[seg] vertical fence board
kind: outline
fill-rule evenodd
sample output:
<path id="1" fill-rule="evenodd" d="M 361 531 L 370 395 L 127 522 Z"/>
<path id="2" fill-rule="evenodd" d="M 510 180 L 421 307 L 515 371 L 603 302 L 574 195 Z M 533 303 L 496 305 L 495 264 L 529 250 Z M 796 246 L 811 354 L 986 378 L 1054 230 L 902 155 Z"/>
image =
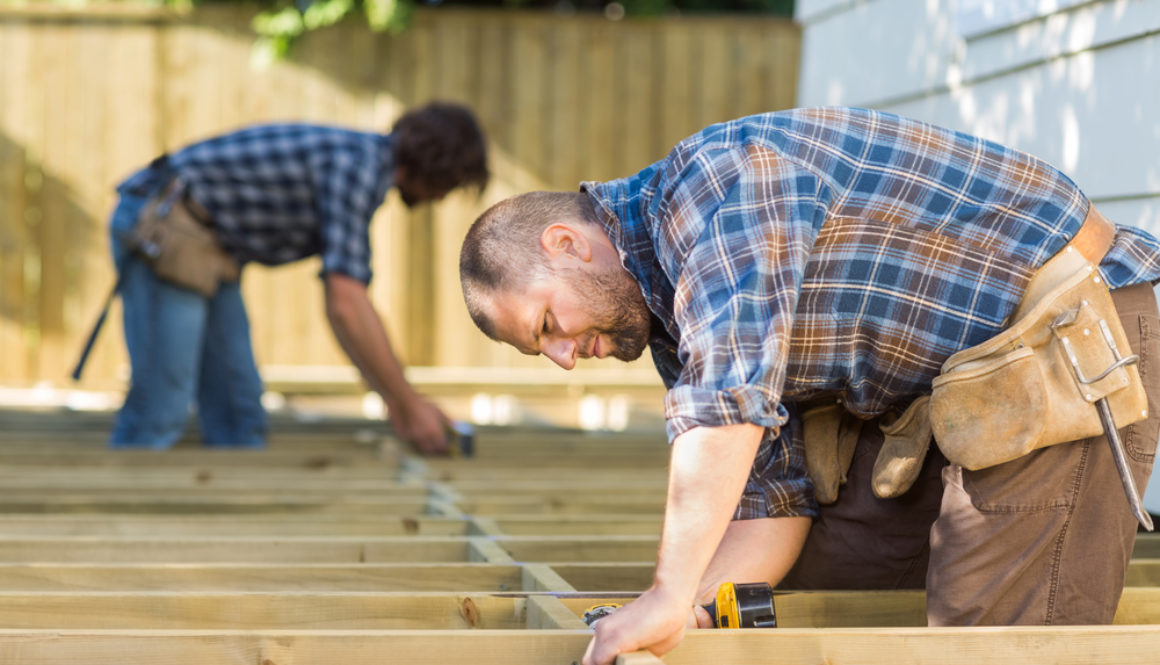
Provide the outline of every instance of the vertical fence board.
<path id="1" fill-rule="evenodd" d="M 615 35 L 598 22 L 590 21 L 585 26 L 587 41 L 583 66 L 582 88 L 585 92 L 582 108 L 587 119 L 585 132 L 584 153 L 581 160 L 585 173 L 583 180 L 602 180 L 621 176 L 615 158 L 615 147 L 617 139 L 614 130 L 622 106 L 616 95 L 615 87 L 617 64 L 614 59 Z"/>
<path id="2" fill-rule="evenodd" d="M 28 382 L 34 379 L 31 350 L 25 342 L 28 326 L 28 308 L 38 294 L 27 285 L 25 278 L 25 259 L 32 250 L 26 224 L 27 187 L 25 181 L 27 132 L 25 95 L 33 94 L 30 62 L 32 33 L 23 22 L 0 27 L 0 92 L 4 97 L 0 108 L 0 182 L 0 348 L 4 349 L 0 366 L 0 374 L 15 382 Z"/>
<path id="3" fill-rule="evenodd" d="M 674 23 L 661 33 L 661 59 L 665 64 L 658 72 L 665 108 L 656 121 L 661 129 L 661 143 L 670 147 L 696 130 L 698 88 L 696 83 L 699 79 L 699 56 L 693 27 L 683 20 Z"/>
<path id="4" fill-rule="evenodd" d="M 105 93 L 101 58 L 114 26 L 96 25 L 89 30 L 79 32 L 73 36 L 76 46 L 73 59 L 78 72 L 78 103 L 86 112 L 68 119 L 78 128 L 75 174 L 71 182 L 73 212 L 76 216 L 76 232 L 71 237 L 75 260 L 68 284 L 71 290 L 65 337 L 71 343 L 65 354 L 67 372 L 80 352 L 70 331 L 81 331 L 81 338 L 88 331 L 115 280 L 115 272 L 110 258 L 106 219 L 112 201 L 111 189 L 105 185 L 116 177 L 111 168 L 111 153 L 115 150 L 104 130 L 112 120 L 103 101 Z M 98 377 L 113 375 L 118 363 L 115 353 L 106 352 L 92 357 L 87 371 Z M 110 349 L 118 349 L 120 345 L 106 345 Z"/>
<path id="5" fill-rule="evenodd" d="M 579 156 L 586 150 L 579 140 L 581 129 L 586 123 L 580 105 L 583 96 L 588 93 L 580 87 L 581 73 L 581 62 L 584 56 L 583 32 L 575 21 L 552 26 L 551 39 L 552 52 L 548 62 L 551 72 L 549 78 L 551 105 L 548 110 L 548 117 L 550 121 L 549 180 L 553 187 L 565 190 L 575 190 L 584 176 Z"/>
<path id="6" fill-rule="evenodd" d="M 658 158 L 656 143 L 656 128 L 661 110 L 657 108 L 658 101 L 654 85 L 658 79 L 656 72 L 659 68 L 655 59 L 654 37 L 658 34 L 653 21 L 629 25 L 621 41 L 621 57 L 625 65 L 621 79 L 623 107 L 618 122 L 621 132 L 619 139 L 622 148 L 618 167 L 619 177 L 635 173 Z"/>

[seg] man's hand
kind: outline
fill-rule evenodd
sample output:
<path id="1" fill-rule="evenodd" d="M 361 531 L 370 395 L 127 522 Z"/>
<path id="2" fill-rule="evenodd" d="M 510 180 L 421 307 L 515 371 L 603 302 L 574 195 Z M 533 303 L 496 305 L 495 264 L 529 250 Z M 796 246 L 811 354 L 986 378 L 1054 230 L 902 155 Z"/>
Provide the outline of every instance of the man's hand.
<path id="1" fill-rule="evenodd" d="M 695 625 L 701 618 L 692 610 L 698 587 L 730 523 L 733 511 L 741 495 L 764 430 L 758 425 L 738 424 L 711 428 L 699 427 L 686 431 L 674 440 L 671 456 L 668 495 L 654 585 L 635 601 L 595 624 L 595 634 L 584 659 L 584 665 L 604 665 L 612 663 L 618 653 L 647 649 L 658 655 L 668 652 L 680 642 L 688 625 Z"/>
<path id="2" fill-rule="evenodd" d="M 448 450 L 448 428 L 451 421 L 439 408 L 418 394 L 413 393 L 407 398 L 396 403 L 388 403 L 388 411 L 389 419 L 397 435 L 412 445 L 421 453 L 425 455 L 447 454 Z"/>
<path id="3" fill-rule="evenodd" d="M 620 653 L 646 649 L 659 656 L 671 650 L 682 640 L 686 629 L 692 620 L 690 610 L 692 599 L 675 597 L 654 586 L 632 602 L 596 622 L 594 626 L 595 635 L 588 645 L 582 665 L 611 665 Z"/>
<path id="4" fill-rule="evenodd" d="M 405 379 L 402 364 L 394 353 L 385 329 L 368 296 L 365 284 L 339 273 L 328 273 L 325 278 L 327 316 L 337 339 L 370 387 L 382 396 L 387 405 L 390 418 L 399 436 L 410 443 L 422 454 L 440 454 L 448 451 L 447 428 L 450 421 L 439 409 L 417 393 Z"/>

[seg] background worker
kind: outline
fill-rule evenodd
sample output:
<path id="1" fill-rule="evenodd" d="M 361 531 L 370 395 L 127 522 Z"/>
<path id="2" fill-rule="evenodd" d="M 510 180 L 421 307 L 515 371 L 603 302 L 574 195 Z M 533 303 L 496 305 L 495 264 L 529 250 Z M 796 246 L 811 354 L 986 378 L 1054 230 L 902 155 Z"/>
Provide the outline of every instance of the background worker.
<path id="1" fill-rule="evenodd" d="M 372 389 L 384 398 L 395 433 L 425 453 L 445 452 L 447 417 L 409 384 L 366 289 L 371 279 L 369 222 L 392 186 L 408 207 L 439 200 L 458 186 L 484 188 L 488 179 L 485 138 L 471 110 L 455 104 L 432 103 L 402 115 L 387 135 L 311 124 L 276 124 L 252 126 L 206 140 L 159 158 L 118 185 L 120 200 L 111 217 L 113 256 L 119 271 L 125 334 L 132 371 L 130 387 L 109 439 L 113 448 L 169 448 L 183 434 L 191 405 L 196 403 L 204 444 L 218 446 L 263 446 L 268 424 L 260 399 L 263 386 L 254 360 L 238 269 L 251 261 L 275 266 L 319 254 L 327 318 L 340 345 Z M 221 279 L 210 275 L 211 288 L 205 294 L 160 277 L 166 254 L 155 246 L 167 242 L 134 235 L 145 210 L 183 210 L 210 232 L 211 250 L 221 253 Z M 219 261 L 215 256 L 193 261 L 198 270 L 217 270 Z M 152 250 L 163 258 L 146 260 Z"/>
<path id="2" fill-rule="evenodd" d="M 1157 337 L 1142 333 L 1160 325 L 1150 283 L 1160 277 L 1160 243 L 1137 229 L 1107 225 L 1069 178 L 1035 158 L 988 141 L 884 113 L 839 108 L 789 110 L 711 126 L 678 144 L 668 157 L 623 180 L 583 183 L 580 193 L 530 193 L 499 202 L 477 220 L 465 238 L 460 265 L 465 300 L 473 319 L 488 336 L 571 369 L 580 357 L 636 359 L 647 345 L 668 388 L 664 410 L 672 448 L 668 496 L 654 582 L 637 600 L 597 623 L 584 663 L 610 664 L 618 653 L 643 648 L 662 654 L 680 642 L 695 604 L 707 603 L 721 582 L 783 581 L 806 546 L 818 557 L 794 573 L 818 586 L 841 586 L 860 574 L 862 587 L 925 585 L 931 625 L 1110 623 L 1121 591 L 1136 529 L 1105 439 L 1099 437 L 1047 446 L 1008 462 L 970 472 L 933 454 L 918 458 L 891 499 L 860 490 L 836 504 L 833 528 L 810 530 L 819 510 L 804 443 L 805 416 L 821 403 L 864 424 L 855 434 L 856 446 L 845 490 L 869 485 L 868 466 L 897 417 L 928 395 L 944 361 L 1003 332 L 1041 267 L 1097 228 L 1106 228 L 1108 248 L 1095 258 L 1140 367 L 1144 391 L 1157 397 Z M 1149 476 L 1160 423 L 1153 403 L 1145 419 L 1122 429 L 1137 487 Z"/>

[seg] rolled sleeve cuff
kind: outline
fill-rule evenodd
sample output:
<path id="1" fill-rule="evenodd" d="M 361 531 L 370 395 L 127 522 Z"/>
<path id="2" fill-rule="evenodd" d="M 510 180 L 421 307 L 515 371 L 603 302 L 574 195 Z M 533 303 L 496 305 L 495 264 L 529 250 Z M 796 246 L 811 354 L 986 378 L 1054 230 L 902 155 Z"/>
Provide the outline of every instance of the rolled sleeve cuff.
<path id="1" fill-rule="evenodd" d="M 369 267 L 352 264 L 343 264 L 329 265 L 324 261 L 319 273 L 319 277 L 324 279 L 329 274 L 336 273 L 341 274 L 363 283 L 369 285 L 373 277 L 373 273 Z"/>
<path id="2" fill-rule="evenodd" d="M 803 517 L 816 518 L 819 513 L 818 505 L 813 495 L 813 487 L 808 478 L 782 479 L 774 485 L 751 480 L 747 484 L 733 516 L 733 521 L 781 517 Z"/>
<path id="3" fill-rule="evenodd" d="M 721 390 L 700 388 L 686 385 L 673 388 L 666 394 L 665 403 L 666 431 L 670 441 L 685 432 L 696 427 L 713 427 L 747 423 L 769 428 L 780 428 L 788 419 L 788 413 L 779 405 L 776 397 L 768 391 L 760 387 L 747 385 Z"/>
<path id="4" fill-rule="evenodd" d="M 786 425 L 779 434 L 768 433 L 759 448 L 733 519 L 740 520 L 781 517 L 817 517 L 819 511 L 812 484 L 806 466 L 803 448 L 800 443 L 800 420 L 795 418 Z"/>

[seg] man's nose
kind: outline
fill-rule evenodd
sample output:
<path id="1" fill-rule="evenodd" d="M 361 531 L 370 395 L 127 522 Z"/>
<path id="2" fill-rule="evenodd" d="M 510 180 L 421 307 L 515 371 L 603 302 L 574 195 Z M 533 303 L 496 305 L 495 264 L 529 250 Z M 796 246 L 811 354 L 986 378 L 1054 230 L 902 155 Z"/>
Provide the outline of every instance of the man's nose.
<path id="1" fill-rule="evenodd" d="M 549 339 L 544 341 L 542 352 L 546 356 L 556 364 L 566 370 L 570 370 L 574 368 L 576 361 L 577 345 L 574 340 L 568 339 Z"/>

